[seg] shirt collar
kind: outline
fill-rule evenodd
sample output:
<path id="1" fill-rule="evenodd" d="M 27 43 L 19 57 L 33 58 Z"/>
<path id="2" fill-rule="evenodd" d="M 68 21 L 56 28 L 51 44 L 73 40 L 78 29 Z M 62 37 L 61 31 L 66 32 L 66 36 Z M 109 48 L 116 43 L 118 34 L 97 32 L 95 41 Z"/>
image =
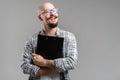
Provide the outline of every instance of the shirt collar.
<path id="1" fill-rule="evenodd" d="M 60 34 L 60 30 L 61 29 L 57 28 L 56 36 L 58 36 L 59 38 Z M 38 34 L 45 35 L 43 29 L 39 32 L 40 33 Z"/>

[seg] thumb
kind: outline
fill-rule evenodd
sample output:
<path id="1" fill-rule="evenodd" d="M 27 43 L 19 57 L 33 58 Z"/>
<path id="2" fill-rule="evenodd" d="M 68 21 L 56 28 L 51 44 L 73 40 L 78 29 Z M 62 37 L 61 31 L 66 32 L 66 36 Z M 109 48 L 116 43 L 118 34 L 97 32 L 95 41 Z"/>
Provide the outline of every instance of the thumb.
<path id="1" fill-rule="evenodd" d="M 33 58 L 36 54 L 34 53 L 32 54 Z"/>

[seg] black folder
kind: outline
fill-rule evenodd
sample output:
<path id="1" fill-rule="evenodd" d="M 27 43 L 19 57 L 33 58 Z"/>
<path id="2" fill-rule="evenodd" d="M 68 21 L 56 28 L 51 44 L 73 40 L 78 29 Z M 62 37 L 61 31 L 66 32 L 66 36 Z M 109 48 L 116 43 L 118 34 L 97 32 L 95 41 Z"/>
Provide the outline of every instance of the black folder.
<path id="1" fill-rule="evenodd" d="M 62 58 L 63 56 L 63 52 L 62 54 L 63 50 L 63 44 L 64 38 L 58 37 L 48 36 L 42 35 L 38 35 L 37 45 L 36 52 L 38 54 L 42 56 L 46 59 L 51 59 Z"/>

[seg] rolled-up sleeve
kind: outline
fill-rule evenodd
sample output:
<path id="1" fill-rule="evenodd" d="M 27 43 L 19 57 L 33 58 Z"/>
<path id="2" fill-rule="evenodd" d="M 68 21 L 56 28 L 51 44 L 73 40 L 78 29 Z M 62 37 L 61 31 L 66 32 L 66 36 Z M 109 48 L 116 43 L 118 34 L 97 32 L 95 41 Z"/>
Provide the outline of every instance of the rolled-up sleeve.
<path id="1" fill-rule="evenodd" d="M 23 71 L 23 73 L 28 74 L 33 77 L 35 77 L 39 69 L 39 67 L 32 64 L 31 62 L 32 56 L 33 51 L 34 53 L 32 42 L 32 40 L 28 40 L 25 45 L 24 50 L 23 58 L 22 61 L 23 61 L 21 67 Z"/>
<path id="2" fill-rule="evenodd" d="M 65 40 L 65 46 L 64 44 L 65 48 L 64 47 L 65 50 L 63 54 L 65 54 L 65 57 L 63 58 L 55 59 L 54 61 L 56 68 L 59 72 L 62 72 L 70 70 L 75 68 L 77 61 L 77 57 L 78 53 L 77 49 L 77 45 L 75 36 L 71 33 L 68 35 L 67 36 L 67 40 Z"/>

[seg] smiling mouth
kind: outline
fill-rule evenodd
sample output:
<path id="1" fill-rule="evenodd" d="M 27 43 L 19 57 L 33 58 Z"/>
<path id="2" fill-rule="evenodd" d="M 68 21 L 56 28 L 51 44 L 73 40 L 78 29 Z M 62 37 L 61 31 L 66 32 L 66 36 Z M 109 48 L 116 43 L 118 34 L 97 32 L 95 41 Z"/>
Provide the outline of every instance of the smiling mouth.
<path id="1" fill-rule="evenodd" d="M 52 17 L 48 19 L 52 20 L 55 20 L 57 18 L 54 17 Z"/>
<path id="2" fill-rule="evenodd" d="M 49 18 L 49 20 L 54 22 L 57 18 L 58 17 L 53 17 Z"/>
<path id="3" fill-rule="evenodd" d="M 49 20 L 50 19 L 57 19 L 59 17 L 55 16 L 50 16 L 51 17 L 47 19 Z"/>

